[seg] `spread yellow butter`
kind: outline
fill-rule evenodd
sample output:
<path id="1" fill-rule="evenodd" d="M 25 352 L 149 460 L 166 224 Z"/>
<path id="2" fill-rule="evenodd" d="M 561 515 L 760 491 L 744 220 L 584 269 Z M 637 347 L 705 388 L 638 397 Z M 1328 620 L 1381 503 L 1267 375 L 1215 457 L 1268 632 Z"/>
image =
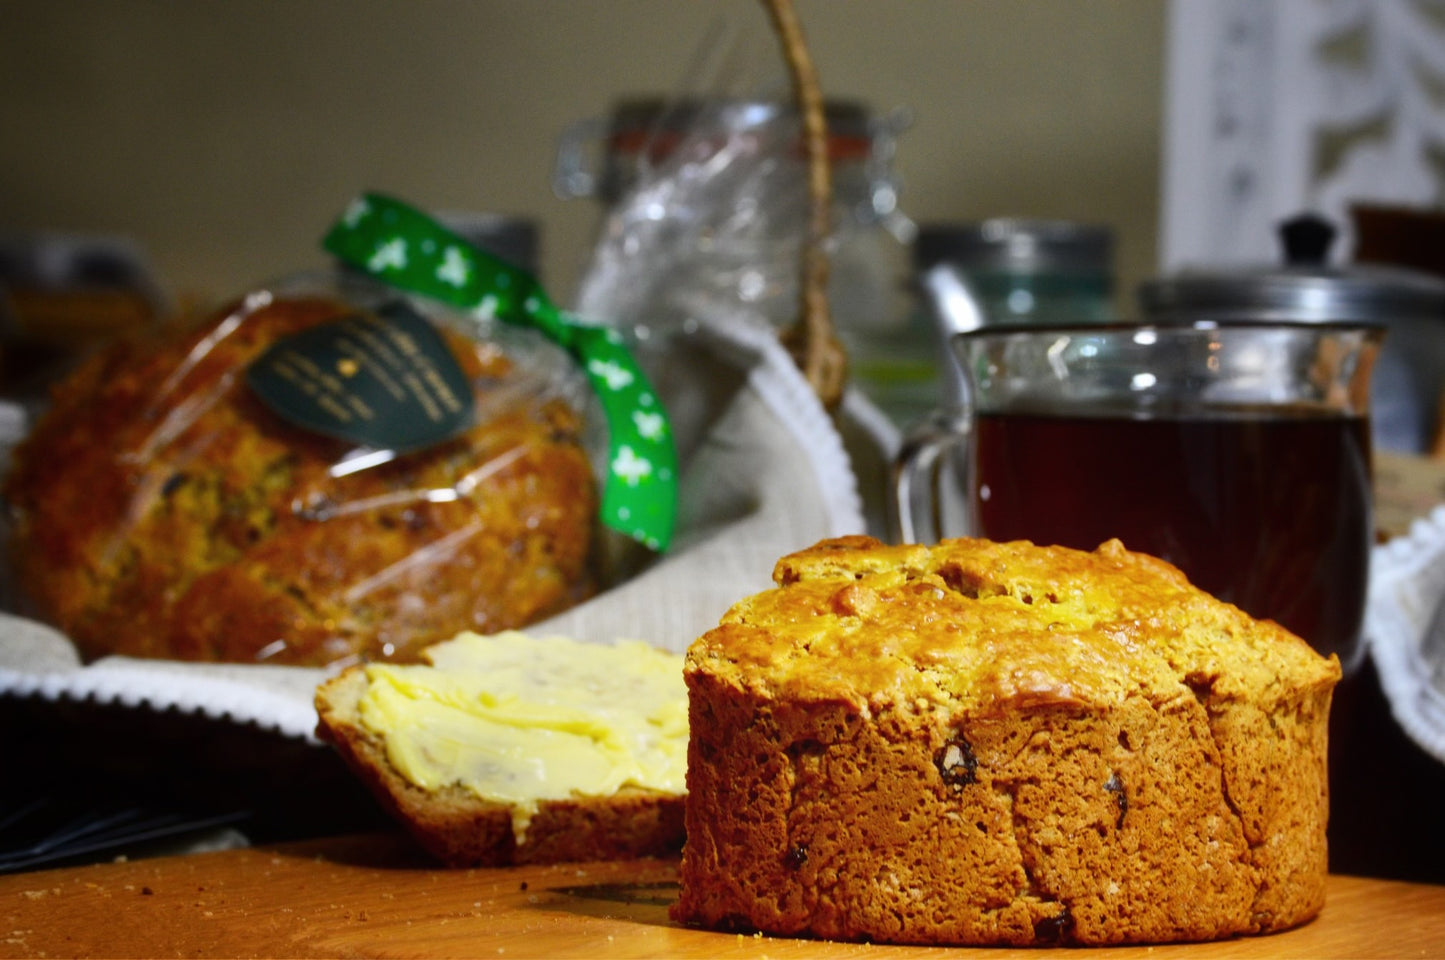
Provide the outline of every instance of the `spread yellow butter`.
<path id="1" fill-rule="evenodd" d="M 373 664 L 367 668 L 368 687 L 358 707 L 363 726 L 385 741 L 389 762 L 409 782 L 428 791 L 457 784 L 488 800 L 511 805 L 517 842 L 524 842 L 526 828 L 540 801 L 581 796 L 608 796 L 624 785 L 677 794 L 684 792 L 688 734 L 687 701 L 681 657 L 629 639 L 606 646 L 559 637 L 537 638 L 513 631 L 485 637 L 468 631 L 423 653 L 430 665 Z"/>

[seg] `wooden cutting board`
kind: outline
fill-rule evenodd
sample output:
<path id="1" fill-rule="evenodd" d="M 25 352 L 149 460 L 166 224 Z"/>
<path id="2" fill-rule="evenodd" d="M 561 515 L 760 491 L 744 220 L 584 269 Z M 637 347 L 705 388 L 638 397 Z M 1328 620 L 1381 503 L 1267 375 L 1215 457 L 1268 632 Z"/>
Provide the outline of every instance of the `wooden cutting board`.
<path id="1" fill-rule="evenodd" d="M 1021 953 L 994 949 L 918 948 L 808 941 L 717 933 L 680 927 L 668 920 L 667 908 L 676 899 L 677 863 L 671 860 L 480 870 L 448 870 L 432 866 L 401 836 L 381 835 L 88 866 L 0 877 L 0 957 L 154 957 L 178 955 L 198 957 L 656 957 L 885 958 L 953 955 L 982 960 Z M 1114 958 L 1391 957 L 1445 956 L 1445 887 L 1333 876 L 1326 910 L 1312 923 L 1281 934 L 1216 943 L 1088 950 L 1029 950 L 1026 957 Z"/>

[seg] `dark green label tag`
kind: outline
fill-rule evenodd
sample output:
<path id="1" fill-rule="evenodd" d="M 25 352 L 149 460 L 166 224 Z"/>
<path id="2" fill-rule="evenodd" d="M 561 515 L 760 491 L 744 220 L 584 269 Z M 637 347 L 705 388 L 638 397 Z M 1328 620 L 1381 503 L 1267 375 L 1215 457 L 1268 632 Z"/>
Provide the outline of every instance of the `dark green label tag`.
<path id="1" fill-rule="evenodd" d="M 408 305 L 397 300 L 374 313 L 359 313 L 302 331 L 273 344 L 247 370 L 247 382 L 265 404 L 288 422 L 332 437 L 373 448 L 404 452 L 428 446 L 455 436 L 473 423 L 473 387 L 438 331 Z"/>

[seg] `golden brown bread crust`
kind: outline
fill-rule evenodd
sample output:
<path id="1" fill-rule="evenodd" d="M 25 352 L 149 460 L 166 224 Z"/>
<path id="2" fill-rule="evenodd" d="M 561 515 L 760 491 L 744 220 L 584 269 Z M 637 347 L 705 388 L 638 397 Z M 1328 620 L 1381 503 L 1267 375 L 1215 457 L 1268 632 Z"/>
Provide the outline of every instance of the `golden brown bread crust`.
<path id="1" fill-rule="evenodd" d="M 332 299 L 295 297 L 252 308 L 238 305 L 162 348 L 125 343 L 91 361 L 57 389 L 52 407 L 20 449 L 4 490 L 14 521 L 15 567 L 37 614 L 67 631 L 87 658 L 110 653 L 188 659 L 323 664 L 355 656 L 410 660 L 420 648 L 466 629 L 493 632 L 535 621 L 580 601 L 593 590 L 589 566 L 596 498 L 590 463 L 579 442 L 579 417 L 558 400 L 498 409 L 490 401 L 511 364 L 498 348 L 448 335 L 453 351 L 476 386 L 482 422 L 450 442 L 336 479 L 327 471 L 347 451 L 344 444 L 289 425 L 265 408 L 244 384 L 244 366 L 278 338 L 352 312 Z M 421 494 L 453 488 L 461 495 L 450 502 L 434 502 Z"/>
<path id="2" fill-rule="evenodd" d="M 1326 872 L 1326 723 L 1339 667 L 1272 623 L 1258 622 L 1192 588 L 1176 569 L 1111 542 L 1092 552 L 958 539 L 931 547 L 886 547 L 867 538 L 843 538 L 782 559 L 774 574 L 779 587 L 739 602 L 687 655 L 690 717 L 687 830 L 676 919 L 711 927 L 907 943 L 1101 943 L 1197 940 L 1282 929 L 1308 920 L 1322 907 Z"/>
<path id="3" fill-rule="evenodd" d="M 317 691 L 318 735 L 336 746 L 339 754 L 390 814 L 400 822 L 424 849 L 448 866 L 465 867 L 621 859 L 675 854 L 683 841 L 683 797 L 626 787 L 610 797 L 542 801 L 527 827 L 525 843 L 516 844 L 509 805 L 487 801 L 456 785 L 433 793 L 414 786 L 398 774 L 387 761 L 384 743 L 361 726 L 355 708 L 367 685 L 364 668 L 354 666 L 321 686 Z"/>

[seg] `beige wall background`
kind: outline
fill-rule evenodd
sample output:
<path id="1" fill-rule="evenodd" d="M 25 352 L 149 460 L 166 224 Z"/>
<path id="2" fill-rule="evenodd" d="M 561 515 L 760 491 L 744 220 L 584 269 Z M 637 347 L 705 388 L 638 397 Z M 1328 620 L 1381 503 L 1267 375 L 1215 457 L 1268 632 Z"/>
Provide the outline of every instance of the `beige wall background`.
<path id="1" fill-rule="evenodd" d="M 549 182 L 559 133 L 576 119 L 604 115 L 619 96 L 679 90 L 704 34 L 720 21 L 767 33 L 766 16 L 757 0 L 173 0 L 0 0 L 0 231 L 58 230 L 129 235 L 141 243 L 165 286 L 180 295 L 230 296 L 252 282 L 324 261 L 316 241 L 354 193 L 366 188 L 386 190 L 433 209 L 485 210 L 531 216 L 543 225 L 543 276 L 556 297 L 567 300 L 589 247 L 598 211 L 589 200 L 558 201 Z M 826 95 L 861 98 L 878 111 L 906 105 L 915 116 L 897 155 L 904 209 L 919 220 L 969 220 L 1005 214 L 1106 222 L 1116 228 L 1121 289 L 1154 272 L 1157 234 L 1165 1 L 1149 0 L 798 0 L 798 8 Z"/>

